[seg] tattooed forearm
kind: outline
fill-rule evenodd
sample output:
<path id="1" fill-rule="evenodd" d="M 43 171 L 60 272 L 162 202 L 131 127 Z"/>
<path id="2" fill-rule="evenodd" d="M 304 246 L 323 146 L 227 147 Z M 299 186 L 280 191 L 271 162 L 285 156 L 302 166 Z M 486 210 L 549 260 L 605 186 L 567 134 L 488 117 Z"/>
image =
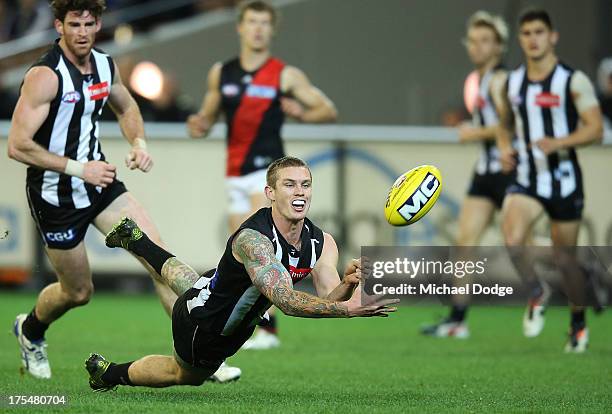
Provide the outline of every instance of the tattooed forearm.
<path id="1" fill-rule="evenodd" d="M 287 271 L 275 257 L 273 245 L 268 238 L 255 230 L 244 229 L 234 239 L 232 247 L 235 253 L 239 256 L 256 287 L 271 301 L 286 314 L 293 316 L 322 318 L 323 317 L 348 317 L 348 308 L 342 304 L 313 296 L 299 291 L 294 290 L 291 278 Z"/>
<path id="2" fill-rule="evenodd" d="M 162 268 L 162 277 L 164 278 L 164 282 L 179 296 L 189 290 L 200 277 L 190 266 L 182 262 L 175 257 L 172 257 L 165 262 Z"/>

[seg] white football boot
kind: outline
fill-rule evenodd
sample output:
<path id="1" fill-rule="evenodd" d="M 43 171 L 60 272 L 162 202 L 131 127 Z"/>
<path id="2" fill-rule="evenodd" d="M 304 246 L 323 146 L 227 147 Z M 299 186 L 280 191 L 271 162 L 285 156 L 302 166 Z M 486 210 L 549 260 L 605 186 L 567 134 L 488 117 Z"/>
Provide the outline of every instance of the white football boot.
<path id="1" fill-rule="evenodd" d="M 25 369 L 33 376 L 37 378 L 46 379 L 51 378 L 51 371 L 46 351 L 47 345 L 44 339 L 39 341 L 31 341 L 26 338 L 22 331 L 22 327 L 23 323 L 27 317 L 27 314 L 18 314 L 14 323 L 14 333 L 18 341 L 22 357 L 22 363 Z"/>
<path id="2" fill-rule="evenodd" d="M 256 333 L 248 340 L 244 343 L 241 349 L 246 350 L 264 350 L 276 348 L 280 346 L 280 341 L 277 336 L 262 329 L 258 329 Z"/>
<path id="3" fill-rule="evenodd" d="M 424 335 L 441 338 L 451 337 L 459 339 L 467 339 L 470 335 L 469 329 L 465 321 L 452 321 L 449 319 L 445 319 L 438 323 L 422 327 L 420 332 Z"/>
<path id="4" fill-rule="evenodd" d="M 209 377 L 209 380 L 219 383 L 224 383 L 233 381 L 237 381 L 241 375 L 241 369 L 237 367 L 228 366 L 224 361 L 219 368 L 214 374 Z"/>
<path id="5" fill-rule="evenodd" d="M 588 341 L 589 337 L 588 328 L 584 327 L 582 329 L 578 329 L 570 328 L 569 336 L 568 341 L 565 347 L 565 353 L 584 353 L 588 346 Z"/>
<path id="6" fill-rule="evenodd" d="M 545 282 L 541 282 L 542 292 L 539 297 L 530 298 L 528 305 L 523 316 L 523 330 L 524 336 L 530 338 L 538 336 L 543 330 L 545 322 L 545 318 L 544 314 L 550 297 L 550 286 Z"/>

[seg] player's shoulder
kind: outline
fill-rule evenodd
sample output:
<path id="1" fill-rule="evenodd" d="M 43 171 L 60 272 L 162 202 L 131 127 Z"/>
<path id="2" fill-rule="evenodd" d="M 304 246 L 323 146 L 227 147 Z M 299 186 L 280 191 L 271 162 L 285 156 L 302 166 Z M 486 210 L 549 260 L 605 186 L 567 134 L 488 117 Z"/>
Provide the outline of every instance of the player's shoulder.
<path id="1" fill-rule="evenodd" d="M 109 54 L 102 49 L 98 47 L 93 47 L 92 49 L 92 53 L 96 54 L 109 58 L 111 58 L 110 54 Z"/>
<path id="2" fill-rule="evenodd" d="M 23 84 L 26 88 L 43 89 L 57 89 L 59 82 L 58 75 L 54 69 L 46 65 L 36 65 L 38 66 L 33 66 L 25 73 Z"/>

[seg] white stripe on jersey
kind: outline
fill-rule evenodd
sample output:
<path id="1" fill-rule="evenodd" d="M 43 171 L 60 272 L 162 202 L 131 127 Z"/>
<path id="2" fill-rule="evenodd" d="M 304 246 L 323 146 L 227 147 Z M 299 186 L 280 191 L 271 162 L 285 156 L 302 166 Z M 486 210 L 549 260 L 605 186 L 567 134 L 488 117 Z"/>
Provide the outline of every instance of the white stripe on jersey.
<path id="1" fill-rule="evenodd" d="M 555 178 L 560 179 L 560 191 L 562 197 L 566 197 L 576 190 L 576 175 L 574 165 L 569 160 L 569 151 L 566 149 L 558 152 L 560 161 L 558 174 L 561 176 Z M 556 107 L 551 108 L 551 112 L 553 124 L 554 136 L 566 136 L 570 133 L 568 128 L 569 124 L 566 109 L 566 101 L 568 98 L 564 92 L 560 95 L 560 105 Z M 570 82 L 571 74 L 568 70 L 560 66 L 558 66 L 552 79 L 551 86 L 551 91 L 561 91 L 565 92 L 567 83 Z"/>
<path id="2" fill-rule="evenodd" d="M 517 167 L 517 182 L 525 187 L 529 187 L 529 167 L 527 153 L 527 147 L 525 141 L 522 117 L 516 115 L 518 112 L 517 106 L 520 101 L 520 90 L 522 83 L 525 70 L 522 65 L 520 68 L 512 72 L 509 77 L 508 94 L 515 116 L 515 133 L 518 138 L 516 141 L 519 160 Z"/>
<path id="3" fill-rule="evenodd" d="M 69 126 L 74 110 L 74 104 L 67 104 L 60 102 L 57 115 L 53 127 L 49 144 L 48 151 L 63 157 L 64 154 Z M 54 171 L 46 170 L 44 173 L 41 194 L 42 198 L 49 203 L 55 206 L 59 206 L 58 186 L 60 173 Z M 56 68 L 60 73 L 62 77 L 62 88 L 61 97 L 65 96 L 66 93 L 76 91 L 63 56 L 61 56 Z"/>
<path id="4" fill-rule="evenodd" d="M 95 101 L 90 100 L 89 87 L 94 84 L 94 80 L 83 81 L 82 92 L 84 99 L 84 110 L 80 120 L 81 130 L 77 152 L 77 161 L 84 163 L 88 161 L 89 146 L 91 130 L 92 129 L 91 116 L 95 108 Z M 91 204 L 85 187 L 85 183 L 83 179 L 76 177 L 71 177 L 72 190 L 72 198 L 76 209 L 88 207 Z"/>
<path id="5" fill-rule="evenodd" d="M 482 127 L 481 121 L 486 126 L 493 126 L 498 125 L 499 121 L 495 107 L 490 96 L 490 83 L 494 74 L 494 70 L 488 70 L 480 80 L 478 93 L 479 97 L 479 101 L 485 103 L 480 110 L 474 109 L 474 117 L 473 122 L 476 127 Z M 501 172 L 501 164 L 499 160 L 499 151 L 495 145 L 488 149 L 483 145 L 480 156 L 476 166 L 476 173 L 482 175 L 488 172 L 493 173 L 497 173 Z"/>
<path id="6" fill-rule="evenodd" d="M 529 84 L 526 93 L 526 107 L 531 147 L 531 152 L 533 155 L 537 176 L 536 181 L 536 193 L 548 199 L 552 196 L 552 175 L 548 168 L 548 157 L 534 144 L 545 136 L 544 121 L 541 108 L 536 105 L 536 97 L 543 92 L 541 84 Z"/>

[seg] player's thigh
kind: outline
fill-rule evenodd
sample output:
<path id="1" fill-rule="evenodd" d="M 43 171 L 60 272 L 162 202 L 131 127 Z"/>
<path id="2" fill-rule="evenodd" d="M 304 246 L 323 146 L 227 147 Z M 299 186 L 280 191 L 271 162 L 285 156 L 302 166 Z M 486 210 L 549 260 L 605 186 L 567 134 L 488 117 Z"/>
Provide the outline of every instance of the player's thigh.
<path id="1" fill-rule="evenodd" d="M 551 221 L 551 235 L 552 241 L 554 246 L 564 247 L 565 246 L 576 246 L 578 239 L 579 231 L 581 222 L 578 220 L 574 220 L 570 221 Z"/>
<path id="2" fill-rule="evenodd" d="M 57 276 L 58 280 L 64 291 L 71 295 L 78 296 L 90 296 L 93 290 L 92 276 L 89 264 L 84 242 L 82 241 L 73 248 L 65 250 L 59 249 L 45 248 L 52 266 Z"/>
<path id="3" fill-rule="evenodd" d="M 116 223 L 120 221 L 122 217 L 128 217 L 134 220 L 138 225 L 147 235 L 154 242 L 163 246 L 159 232 L 146 210 L 135 198 L 131 193 L 125 192 L 118 197 L 104 210 L 94 219 L 94 225 L 104 234 L 108 233 Z"/>
<path id="4" fill-rule="evenodd" d="M 458 225 L 457 244 L 466 246 L 478 244 L 479 241 L 492 219 L 496 208 L 493 201 L 485 197 L 467 196 L 464 201 L 460 212 Z"/>
<path id="5" fill-rule="evenodd" d="M 506 245 L 522 245 L 524 244 L 533 225 L 543 212 L 544 208 L 535 198 L 519 193 L 511 193 L 506 196 L 503 203 L 502 212 L 502 230 Z"/>

